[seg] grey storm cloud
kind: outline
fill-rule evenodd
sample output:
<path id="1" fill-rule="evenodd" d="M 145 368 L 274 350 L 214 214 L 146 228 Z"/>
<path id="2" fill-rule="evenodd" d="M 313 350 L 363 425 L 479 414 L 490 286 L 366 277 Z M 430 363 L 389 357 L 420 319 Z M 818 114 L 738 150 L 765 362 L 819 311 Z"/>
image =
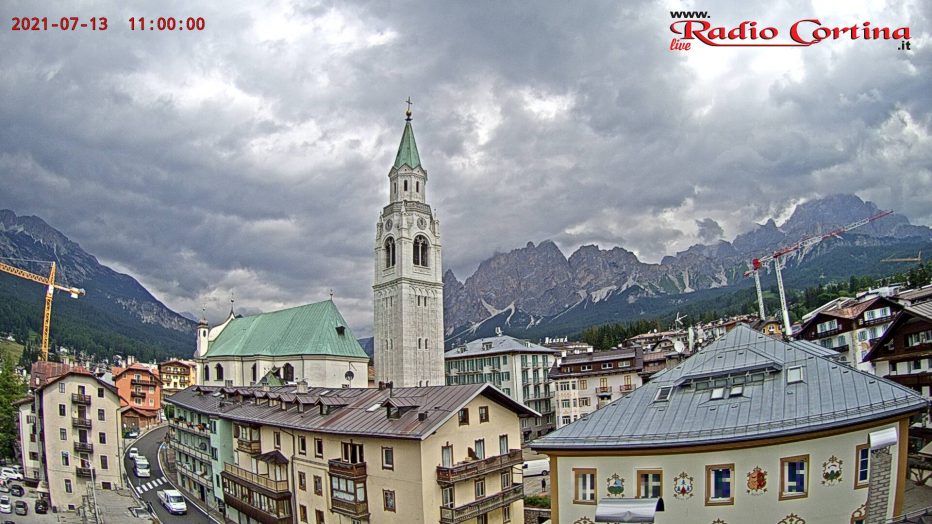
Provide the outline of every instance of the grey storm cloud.
<path id="1" fill-rule="evenodd" d="M 702 243 L 711 243 L 722 238 L 724 234 L 723 228 L 714 219 L 708 218 L 700 220 L 696 220 L 696 225 L 698 229 L 697 236 Z"/>
<path id="2" fill-rule="evenodd" d="M 231 292 L 243 309 L 269 310 L 326 298 L 330 291 L 357 334 L 370 333 L 374 229 L 379 210 L 387 201 L 387 174 L 401 135 L 405 97 L 414 98 L 414 129 L 429 179 L 428 198 L 442 220 L 444 263 L 463 279 L 489 255 L 552 237 L 567 254 L 580 245 L 623 246 L 649 262 L 697 243 L 735 236 L 767 218 L 787 213 L 793 203 L 847 191 L 909 216 L 915 223 L 932 224 L 927 196 L 932 176 L 932 49 L 923 44 L 906 53 L 887 41 L 825 42 L 806 48 L 711 48 L 695 43 L 689 52 L 670 51 L 670 7 L 660 2 L 228 2 L 199 5 L 173 0 L 145 8 L 111 0 L 81 2 L 8 0 L 0 6 L 3 21 L 18 16 L 108 16 L 108 31 L 0 32 L 0 119 L 0 208 L 41 216 L 107 264 L 133 275 L 174 310 L 225 312 Z M 918 3 L 876 2 L 869 6 L 801 1 L 733 3 L 713 0 L 702 4 L 721 25 L 754 20 L 786 30 L 795 19 L 817 17 L 831 24 L 910 25 L 914 41 L 928 42 L 929 12 Z M 129 17 L 204 17 L 205 32 L 130 30 Z"/>

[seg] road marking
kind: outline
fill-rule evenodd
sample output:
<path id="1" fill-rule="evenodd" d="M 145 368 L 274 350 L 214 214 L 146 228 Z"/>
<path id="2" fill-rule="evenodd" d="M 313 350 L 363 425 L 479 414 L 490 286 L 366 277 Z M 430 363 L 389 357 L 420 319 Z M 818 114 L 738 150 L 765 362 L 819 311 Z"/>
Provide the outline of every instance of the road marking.
<path id="1" fill-rule="evenodd" d="M 135 489 L 140 495 L 148 491 L 157 487 L 166 482 L 165 477 L 159 477 L 159 478 L 146 482 L 135 487 Z"/>

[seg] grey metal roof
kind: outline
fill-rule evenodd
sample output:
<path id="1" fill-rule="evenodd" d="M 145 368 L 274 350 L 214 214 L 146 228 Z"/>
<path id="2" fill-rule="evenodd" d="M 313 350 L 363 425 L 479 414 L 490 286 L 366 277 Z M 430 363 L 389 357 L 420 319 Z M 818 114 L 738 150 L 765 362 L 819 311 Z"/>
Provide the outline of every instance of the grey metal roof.
<path id="1" fill-rule="evenodd" d="M 806 341 L 782 342 L 740 325 L 725 336 L 677 366 L 656 375 L 650 382 L 603 408 L 533 442 L 530 446 L 536 450 L 585 448 L 657 448 L 750 440 L 803 433 L 845 426 L 928 409 L 928 401 L 911 389 L 840 363 L 834 352 Z M 695 380 L 735 377 L 746 381 L 740 395 L 711 400 L 712 389 L 697 389 Z M 798 367 L 802 369 L 803 381 L 790 384 L 786 381 L 787 369 Z M 668 401 L 655 401 L 660 387 L 672 387 Z M 761 381 L 750 382 L 752 375 Z M 767 370 L 748 373 L 749 369 Z"/>
<path id="2" fill-rule="evenodd" d="M 462 346 L 456 347 L 445 353 L 444 358 L 448 360 L 453 359 L 507 353 L 529 353 L 555 355 L 560 354 L 560 350 L 552 349 L 532 343 L 528 341 L 518 339 L 505 335 L 483 338 L 469 342 Z M 484 344 L 491 343 L 491 349 L 483 349 Z"/>
<path id="3" fill-rule="evenodd" d="M 523 416 L 540 417 L 539 413 L 513 400 L 491 384 L 458 385 L 385 389 L 367 388 L 308 388 L 308 394 L 294 395 L 296 386 L 270 387 L 268 391 L 263 391 L 262 386 L 236 387 L 224 387 L 192 386 L 165 399 L 165 402 L 191 410 L 240 422 L 326 433 L 399 438 L 424 439 L 471 401 L 481 395 Z M 391 398 L 394 405 L 415 406 L 419 408 L 406 411 L 396 418 L 388 418 L 384 404 Z M 318 403 L 339 407 L 322 416 L 319 410 L 305 405 Z M 280 405 L 269 405 L 269 400 L 285 400 L 286 410 Z M 299 412 L 298 404 L 306 406 Z M 426 414 L 422 421 L 420 413 Z"/>

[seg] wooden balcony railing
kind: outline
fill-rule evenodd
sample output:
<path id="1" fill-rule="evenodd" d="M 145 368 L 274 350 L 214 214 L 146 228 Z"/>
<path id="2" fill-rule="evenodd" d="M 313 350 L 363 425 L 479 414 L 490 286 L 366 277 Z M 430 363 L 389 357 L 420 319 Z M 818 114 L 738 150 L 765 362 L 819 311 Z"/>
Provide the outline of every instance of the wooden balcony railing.
<path id="1" fill-rule="evenodd" d="M 237 440 L 237 450 L 252 454 L 257 454 L 261 453 L 261 442 L 258 440 L 251 440 L 241 438 Z"/>
<path id="2" fill-rule="evenodd" d="M 263 488 L 276 493 L 290 493 L 287 480 L 274 480 L 266 476 L 260 475 L 249 471 L 232 464 L 224 463 L 224 467 L 223 476 L 237 483 L 250 485 Z"/>
<path id="3" fill-rule="evenodd" d="M 80 478 L 92 478 L 93 474 L 92 473 L 92 468 L 76 467 L 76 475 Z"/>
<path id="4" fill-rule="evenodd" d="M 523 488 L 523 484 L 517 484 L 499 493 L 491 495 L 470 503 L 452 508 L 445 507 L 441 507 L 440 524 L 458 524 L 507 505 L 523 498 L 524 493 Z"/>
<path id="5" fill-rule="evenodd" d="M 88 442 L 74 442 L 74 451 L 80 453 L 80 452 L 93 453 L 93 444 Z"/>
<path id="6" fill-rule="evenodd" d="M 239 512 L 246 515 L 252 519 L 263 524 L 292 524 L 292 518 L 291 514 L 277 515 L 251 505 L 248 501 L 244 501 L 227 493 L 224 493 L 224 504 L 235 509 Z"/>
<path id="7" fill-rule="evenodd" d="M 345 478 L 354 479 L 364 479 L 367 475 L 367 468 L 365 462 L 353 463 L 347 462 L 340 459 L 332 459 L 328 461 L 330 474 Z"/>
<path id="8" fill-rule="evenodd" d="M 450 484 L 464 480 L 470 479 L 485 475 L 489 473 L 518 465 L 523 462 L 522 453 L 520 449 L 511 450 L 506 454 L 495 456 L 480 460 L 465 462 L 449 467 L 437 466 L 437 481 L 441 484 Z"/>
<path id="9" fill-rule="evenodd" d="M 368 518 L 369 514 L 367 501 L 357 501 L 353 502 L 342 500 L 337 498 L 331 497 L 331 505 L 332 511 L 357 519 L 363 519 Z"/>
<path id="10" fill-rule="evenodd" d="M 72 403 L 84 405 L 90 405 L 91 401 L 91 396 L 78 393 L 72 393 L 71 398 Z"/>
<path id="11" fill-rule="evenodd" d="M 81 428 L 88 429 L 92 427 L 92 422 L 90 418 L 73 417 L 72 422 L 72 426 L 75 428 Z"/>

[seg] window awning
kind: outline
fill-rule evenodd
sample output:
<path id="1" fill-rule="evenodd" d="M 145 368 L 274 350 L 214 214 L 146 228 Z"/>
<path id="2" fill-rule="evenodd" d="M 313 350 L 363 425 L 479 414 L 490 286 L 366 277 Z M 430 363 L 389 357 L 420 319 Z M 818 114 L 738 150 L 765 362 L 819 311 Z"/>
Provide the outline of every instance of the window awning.
<path id="1" fill-rule="evenodd" d="M 603 498 L 598 503 L 595 515 L 595 522 L 622 523 L 654 523 L 655 513 L 665 510 L 662 498 Z"/>

